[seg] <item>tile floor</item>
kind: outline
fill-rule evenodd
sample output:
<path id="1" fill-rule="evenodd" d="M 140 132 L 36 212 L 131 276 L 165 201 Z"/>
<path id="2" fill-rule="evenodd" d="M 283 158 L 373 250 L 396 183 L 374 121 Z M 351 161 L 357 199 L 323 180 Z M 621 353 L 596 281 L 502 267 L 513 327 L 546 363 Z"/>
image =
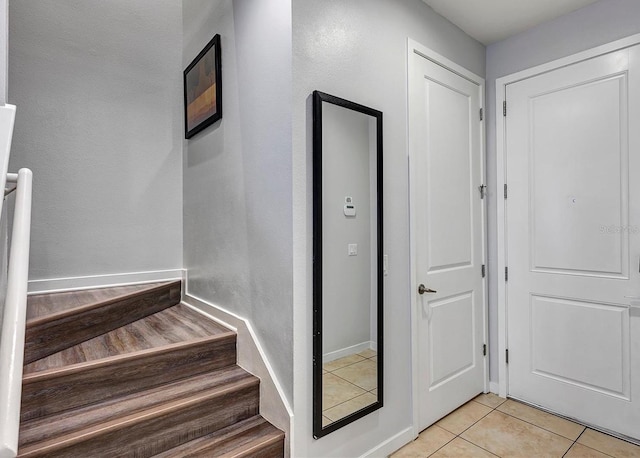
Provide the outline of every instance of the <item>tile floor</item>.
<path id="1" fill-rule="evenodd" d="M 640 447 L 587 428 L 583 426 L 512 400 L 507 400 L 492 394 L 482 394 L 461 407 L 422 432 L 417 439 L 391 455 L 392 458 L 437 457 L 537 457 L 593 458 L 620 457 L 640 457 Z"/>
<path id="2" fill-rule="evenodd" d="M 345 357 L 323 364 L 323 427 L 337 420 L 373 403 L 377 400 L 377 353 L 371 349 Z"/>

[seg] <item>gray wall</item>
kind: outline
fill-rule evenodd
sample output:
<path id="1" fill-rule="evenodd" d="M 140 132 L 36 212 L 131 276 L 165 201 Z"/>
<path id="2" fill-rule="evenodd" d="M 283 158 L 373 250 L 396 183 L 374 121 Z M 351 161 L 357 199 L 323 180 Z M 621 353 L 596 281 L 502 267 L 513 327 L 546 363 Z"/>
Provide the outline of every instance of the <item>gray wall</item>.
<path id="1" fill-rule="evenodd" d="M 0 105 L 4 105 L 6 102 L 7 88 L 8 54 L 8 0 L 0 0 Z"/>
<path id="2" fill-rule="evenodd" d="M 407 36 L 414 39 L 481 76 L 485 73 L 485 47 L 434 12 L 420 0 L 295 0 L 293 4 L 294 93 L 293 106 L 294 269 L 295 415 L 294 456 L 358 456 L 412 426 L 410 293 L 407 133 Z M 384 381 L 386 386 L 384 408 L 321 439 L 315 440 L 311 436 L 312 308 L 312 180 L 311 176 L 312 140 L 311 93 L 316 89 L 381 110 L 384 114 L 384 250 L 389 256 L 389 269 L 385 284 L 385 354 Z"/>
<path id="3" fill-rule="evenodd" d="M 376 118 L 328 103 L 323 103 L 323 150 L 322 154 L 323 210 L 323 355 L 371 341 L 371 315 L 375 308 L 375 300 L 372 296 L 371 261 L 371 223 L 375 228 L 375 213 L 372 218 L 370 188 L 370 126 L 375 132 L 375 123 L 369 124 Z M 356 217 L 344 216 L 345 196 L 351 196 L 356 209 Z M 348 256 L 348 244 L 357 244 L 357 256 Z M 372 191 L 375 196 L 375 187 Z"/>
<path id="4" fill-rule="evenodd" d="M 640 32 L 640 2 L 636 0 L 601 0 L 596 3 L 543 24 L 525 32 L 487 47 L 486 54 L 487 76 L 486 80 L 487 122 L 487 180 L 489 196 L 488 204 L 489 268 L 489 299 L 491 380 L 498 382 L 498 369 L 497 285 L 501 277 L 497 272 L 496 163 L 495 80 L 500 77 L 607 43 Z"/>
<path id="5" fill-rule="evenodd" d="M 172 0 L 18 0 L 10 2 L 9 102 L 18 105 L 10 171 L 29 166 L 34 173 L 32 234 L 30 280 L 182 268 L 182 157 L 181 4 Z"/>
<path id="6" fill-rule="evenodd" d="M 216 33 L 221 35 L 222 59 L 223 119 L 185 143 L 184 168 L 184 265 L 188 273 L 188 293 L 219 306 L 249 320 L 256 331 L 288 399 L 292 401 L 293 383 L 292 262 L 291 115 L 291 0 L 184 0 L 183 4 L 184 24 L 183 69 Z"/>

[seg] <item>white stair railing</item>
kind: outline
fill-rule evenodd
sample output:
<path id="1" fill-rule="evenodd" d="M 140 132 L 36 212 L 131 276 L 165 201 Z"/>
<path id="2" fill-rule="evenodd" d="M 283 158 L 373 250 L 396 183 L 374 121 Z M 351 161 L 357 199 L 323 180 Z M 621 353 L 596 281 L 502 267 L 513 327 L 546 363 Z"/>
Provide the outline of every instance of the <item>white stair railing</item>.
<path id="1" fill-rule="evenodd" d="M 22 169 L 16 174 L 6 174 L 15 114 L 15 107 L 7 105 L 0 108 L 0 157 L 0 167 L 4 167 L 0 179 L 1 190 L 8 184 L 16 184 L 15 208 L 7 277 L 7 288 L 0 333 L 0 458 L 13 458 L 17 455 L 24 353 L 26 313 L 29 261 L 32 188 L 32 172 L 28 169 Z M 2 212 L 3 199 L 0 199 L 0 215 Z"/>

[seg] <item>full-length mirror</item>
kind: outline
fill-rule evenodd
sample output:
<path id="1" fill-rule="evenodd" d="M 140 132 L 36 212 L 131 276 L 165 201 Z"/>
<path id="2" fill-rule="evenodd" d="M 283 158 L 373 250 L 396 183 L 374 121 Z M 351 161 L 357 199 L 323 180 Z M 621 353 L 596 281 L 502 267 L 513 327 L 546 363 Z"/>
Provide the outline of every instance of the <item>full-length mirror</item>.
<path id="1" fill-rule="evenodd" d="M 383 391 L 383 321 L 382 178 L 382 112 L 340 98 L 316 91 L 313 98 L 313 136 L 314 261 L 313 428 L 314 437 L 319 438 L 382 407 Z"/>

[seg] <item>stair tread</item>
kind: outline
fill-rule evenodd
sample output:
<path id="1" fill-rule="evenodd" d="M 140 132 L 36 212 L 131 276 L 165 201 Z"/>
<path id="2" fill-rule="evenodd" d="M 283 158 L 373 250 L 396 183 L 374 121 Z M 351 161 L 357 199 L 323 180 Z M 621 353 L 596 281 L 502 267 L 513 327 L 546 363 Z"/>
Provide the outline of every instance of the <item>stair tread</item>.
<path id="1" fill-rule="evenodd" d="M 126 354 L 212 336 L 230 332 L 228 329 L 214 321 L 203 317 L 203 315 L 181 304 L 178 304 L 119 328 L 53 354 L 24 366 L 24 375 Z"/>
<path id="2" fill-rule="evenodd" d="M 166 286 L 176 282 L 174 281 L 161 282 L 120 286 L 116 287 L 101 288 L 53 293 L 38 294 L 28 296 L 26 313 L 27 325 L 31 322 L 73 310 L 122 298 L 156 288 Z"/>
<path id="3" fill-rule="evenodd" d="M 256 456 L 261 446 L 277 441 L 284 441 L 284 433 L 259 415 L 252 417 L 205 436 L 200 437 L 154 456 L 154 458 L 176 458 L 199 457 L 203 456 L 212 457 Z"/>
<path id="4" fill-rule="evenodd" d="M 225 391 L 242 384 L 251 383 L 259 383 L 258 379 L 238 366 L 232 366 L 180 380 L 153 388 L 100 402 L 95 404 L 78 408 L 23 422 L 20 429 L 20 448 L 34 448 L 37 444 L 50 442 L 64 437 L 69 440 L 76 436 L 82 436 L 124 418 L 130 418 L 160 409 L 165 405 L 175 403 L 181 400 L 207 393 L 215 393 Z"/>

